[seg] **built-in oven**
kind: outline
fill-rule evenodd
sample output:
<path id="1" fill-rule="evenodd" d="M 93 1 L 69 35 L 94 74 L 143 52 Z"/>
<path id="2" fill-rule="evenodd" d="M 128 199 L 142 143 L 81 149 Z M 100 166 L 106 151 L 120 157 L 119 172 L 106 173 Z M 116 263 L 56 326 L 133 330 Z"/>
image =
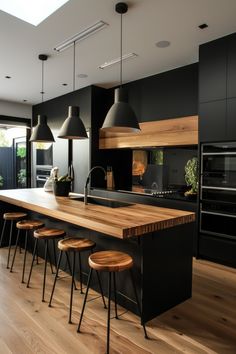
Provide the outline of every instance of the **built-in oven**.
<path id="1" fill-rule="evenodd" d="M 236 142 L 232 142 L 228 143 L 206 144 L 202 144 L 201 163 L 202 172 L 201 177 L 202 178 L 201 182 L 202 186 L 219 187 L 236 188 Z"/>
<path id="2" fill-rule="evenodd" d="M 44 185 L 46 181 L 49 177 L 50 176 L 51 168 L 41 167 L 36 167 L 36 187 L 38 188 L 42 188 Z"/>
<path id="3" fill-rule="evenodd" d="M 202 144 L 201 151 L 201 172 L 200 195 L 200 232 L 213 236 L 227 238 L 236 240 L 236 142 L 229 142 L 231 143 Z"/>

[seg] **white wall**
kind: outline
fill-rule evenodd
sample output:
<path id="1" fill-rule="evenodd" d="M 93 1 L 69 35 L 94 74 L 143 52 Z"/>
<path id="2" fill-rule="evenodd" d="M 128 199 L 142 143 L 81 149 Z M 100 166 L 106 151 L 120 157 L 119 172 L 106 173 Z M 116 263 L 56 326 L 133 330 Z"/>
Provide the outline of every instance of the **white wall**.
<path id="1" fill-rule="evenodd" d="M 4 101 L 0 100 L 0 115 L 10 116 L 13 117 L 26 118 L 31 119 L 32 117 L 32 106 L 30 105 L 13 102 Z"/>

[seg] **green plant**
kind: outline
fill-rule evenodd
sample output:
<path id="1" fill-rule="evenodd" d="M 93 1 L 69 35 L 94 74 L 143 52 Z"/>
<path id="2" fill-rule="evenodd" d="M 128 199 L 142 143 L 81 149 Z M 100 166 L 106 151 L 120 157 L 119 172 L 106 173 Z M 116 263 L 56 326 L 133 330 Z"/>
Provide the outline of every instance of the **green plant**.
<path id="1" fill-rule="evenodd" d="M 22 159 L 26 157 L 26 147 L 22 146 L 20 147 L 18 147 L 17 150 L 17 157 L 23 158 Z"/>
<path id="2" fill-rule="evenodd" d="M 197 157 L 193 157 L 192 159 L 188 160 L 185 166 L 185 179 L 187 186 L 191 186 L 191 188 L 188 192 L 188 194 L 195 193 L 197 193 L 198 189 L 198 161 Z"/>
<path id="3" fill-rule="evenodd" d="M 17 173 L 18 184 L 19 182 L 22 186 L 26 186 L 26 169 L 20 169 L 18 175 Z"/>
<path id="4" fill-rule="evenodd" d="M 3 177 L 0 175 L 0 187 L 3 187 L 4 181 Z"/>
<path id="5" fill-rule="evenodd" d="M 159 149 L 157 150 L 153 150 L 151 156 L 152 164 L 159 165 L 163 165 L 163 150 Z"/>

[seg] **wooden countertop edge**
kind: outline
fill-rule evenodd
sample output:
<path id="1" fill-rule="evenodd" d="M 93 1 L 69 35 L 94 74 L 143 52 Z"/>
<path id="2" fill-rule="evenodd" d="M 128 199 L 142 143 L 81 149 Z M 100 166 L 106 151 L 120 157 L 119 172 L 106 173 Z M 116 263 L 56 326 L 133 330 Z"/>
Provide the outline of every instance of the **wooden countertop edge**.
<path id="1" fill-rule="evenodd" d="M 140 236 L 144 234 L 160 230 L 195 221 L 195 214 L 190 212 L 141 204 L 134 204 L 128 207 L 116 208 L 117 216 L 114 212 L 114 209 L 91 204 L 85 206 L 81 202 L 70 200 L 66 197 L 57 197 L 52 200 L 52 194 L 47 201 L 47 192 L 43 192 L 42 196 L 35 191 L 36 196 L 41 197 L 40 206 L 35 203 L 17 199 L 17 196 L 5 195 L 0 192 L 0 200 L 35 212 L 79 226 L 116 237 L 122 239 L 128 238 L 134 236 Z M 141 212 L 146 221 L 142 221 L 142 217 L 137 220 L 137 215 L 141 216 Z M 121 219 L 116 223 L 118 214 Z M 21 190 L 18 196 L 25 192 Z M 53 202 L 52 208 L 48 205 Z M 26 189 L 27 193 L 29 193 L 30 189 Z M 158 217 L 156 213 L 158 207 Z M 173 212 L 178 215 L 173 216 Z M 36 189 L 31 189 L 32 192 Z"/>

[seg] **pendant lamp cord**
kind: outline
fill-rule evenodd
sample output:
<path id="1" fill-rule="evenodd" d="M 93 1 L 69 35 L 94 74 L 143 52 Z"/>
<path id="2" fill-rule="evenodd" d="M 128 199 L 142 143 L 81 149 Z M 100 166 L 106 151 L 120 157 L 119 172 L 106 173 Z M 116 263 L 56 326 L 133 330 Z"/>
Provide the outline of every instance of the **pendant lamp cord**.
<path id="1" fill-rule="evenodd" d="M 42 88 L 41 92 L 42 98 L 42 104 L 43 102 L 44 98 L 43 100 L 44 90 L 44 60 L 42 60 Z"/>
<path id="2" fill-rule="evenodd" d="M 122 58 L 123 42 L 123 28 L 122 13 L 121 16 L 121 24 L 120 28 L 121 26 L 120 31 L 121 31 L 120 34 L 120 87 L 122 87 L 122 73 L 123 69 Z"/>
<path id="3" fill-rule="evenodd" d="M 73 47 L 73 91 L 75 91 L 75 42 L 74 40 Z"/>

